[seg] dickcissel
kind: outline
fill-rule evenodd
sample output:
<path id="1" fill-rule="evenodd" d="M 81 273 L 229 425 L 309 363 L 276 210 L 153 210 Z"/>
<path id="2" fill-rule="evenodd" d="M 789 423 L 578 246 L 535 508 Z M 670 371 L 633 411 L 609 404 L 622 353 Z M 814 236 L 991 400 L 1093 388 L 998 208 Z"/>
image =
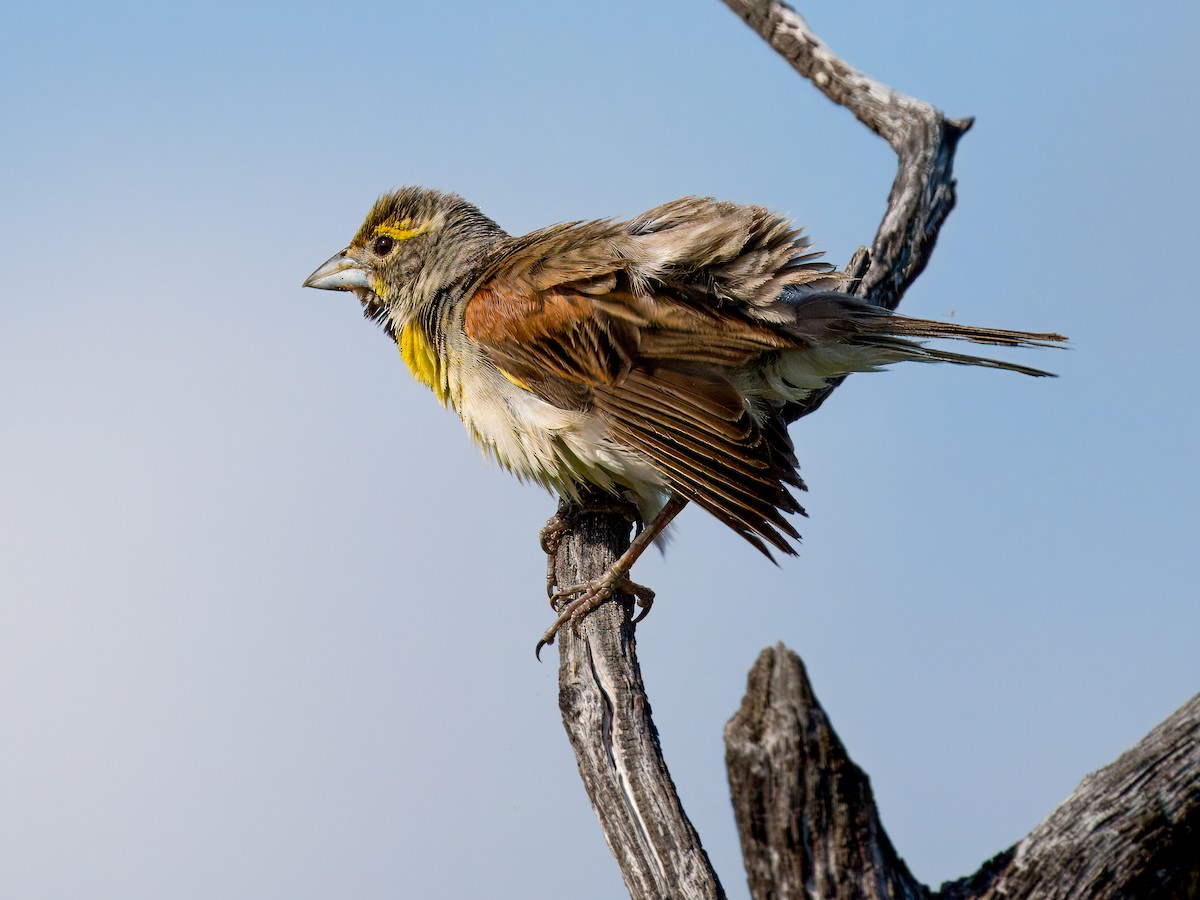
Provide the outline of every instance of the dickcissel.
<path id="1" fill-rule="evenodd" d="M 769 556 L 769 546 L 790 555 L 798 534 L 786 515 L 804 512 L 789 489 L 804 489 L 786 427 L 804 401 L 839 377 L 908 360 L 990 367 L 1037 376 L 1050 374 L 1027 366 L 927 347 L 919 339 L 938 338 L 1006 346 L 1042 346 L 1064 340 L 1057 334 L 989 329 L 903 317 L 836 290 L 839 279 L 796 227 L 766 208 L 690 196 L 664 204 L 628 221 L 602 220 L 559 224 L 516 238 L 458 195 L 410 186 L 379 198 L 351 242 L 308 276 L 305 286 L 351 292 L 396 343 L 411 373 L 460 416 L 472 438 L 507 470 L 573 498 L 584 483 L 633 500 L 645 525 L 626 552 L 597 580 L 551 592 L 558 618 L 538 643 L 539 652 L 565 622 L 585 615 L 617 591 L 629 592 L 647 605 L 653 594 L 627 577 L 634 562 L 689 500 L 696 503 Z"/>

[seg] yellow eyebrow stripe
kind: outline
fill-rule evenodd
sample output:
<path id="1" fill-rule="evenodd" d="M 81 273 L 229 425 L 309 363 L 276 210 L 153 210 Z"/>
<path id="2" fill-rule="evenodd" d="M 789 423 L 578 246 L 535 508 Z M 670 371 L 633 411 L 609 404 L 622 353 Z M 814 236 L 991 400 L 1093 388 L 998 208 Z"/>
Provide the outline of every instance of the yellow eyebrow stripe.
<path id="1" fill-rule="evenodd" d="M 398 241 L 405 241 L 428 232 L 432 223 L 427 222 L 416 228 L 411 227 L 411 220 L 405 219 L 395 225 L 385 224 L 378 225 L 374 230 L 375 235 L 386 235 Z"/>

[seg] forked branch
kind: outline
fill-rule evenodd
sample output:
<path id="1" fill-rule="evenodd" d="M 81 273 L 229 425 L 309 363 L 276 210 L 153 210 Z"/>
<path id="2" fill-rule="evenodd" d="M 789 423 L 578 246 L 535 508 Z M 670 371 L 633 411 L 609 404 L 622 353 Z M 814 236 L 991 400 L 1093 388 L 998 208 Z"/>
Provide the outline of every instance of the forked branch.
<path id="1" fill-rule="evenodd" d="M 757 900 L 818 897 L 840 900 L 882 900 L 888 898 L 943 900 L 1043 900 L 1195 897 L 1200 886 L 1200 694 L 1112 764 L 1084 779 L 1067 800 L 1021 842 L 984 864 L 976 874 L 931 891 L 911 875 L 883 830 L 866 775 L 850 759 L 815 696 L 799 657 L 781 645 L 763 651 L 751 672 L 742 706 L 726 726 L 727 767 L 752 896 Z"/>
<path id="2" fill-rule="evenodd" d="M 835 103 L 848 109 L 856 118 L 889 143 L 898 156 L 898 166 L 885 213 L 874 240 L 867 268 L 851 291 L 889 309 L 896 309 L 904 293 L 924 268 L 932 252 L 940 227 L 956 203 L 951 165 L 958 140 L 971 126 L 972 119 L 950 119 L 932 105 L 905 95 L 861 73 L 840 59 L 817 37 L 794 9 L 776 0 L 722 0 L 796 70 Z"/>
<path id="3" fill-rule="evenodd" d="M 630 620 L 631 603 L 626 598 L 593 612 L 579 630 L 568 626 L 560 632 L 560 709 L 591 801 L 633 898 L 713 898 L 723 896 L 722 888 L 679 801 L 661 753 L 641 678 Z M 871 252 L 862 249 L 846 267 L 845 289 L 893 310 L 927 262 L 941 225 L 955 203 L 951 168 L 956 141 L 971 123 L 947 119 L 930 105 L 904 96 L 846 66 L 813 35 L 799 16 L 781 2 L 725 2 L 770 42 L 798 71 L 888 141 L 898 154 L 898 172 Z M 599 575 L 628 545 L 629 523 L 608 511 L 612 498 L 592 494 L 565 533 L 555 561 L 559 584 L 583 583 Z M 834 387 L 785 412 L 790 420 L 814 411 Z"/>

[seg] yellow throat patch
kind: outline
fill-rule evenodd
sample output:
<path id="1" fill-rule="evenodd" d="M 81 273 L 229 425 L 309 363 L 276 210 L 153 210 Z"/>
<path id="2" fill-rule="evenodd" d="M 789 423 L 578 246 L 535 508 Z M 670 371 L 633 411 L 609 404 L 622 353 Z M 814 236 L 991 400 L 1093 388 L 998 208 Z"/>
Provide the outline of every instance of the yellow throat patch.
<path id="1" fill-rule="evenodd" d="M 399 336 L 398 344 L 403 361 L 416 379 L 430 388 L 441 403 L 447 405 L 449 398 L 448 388 L 442 375 L 440 363 L 423 329 L 415 322 L 406 326 Z"/>

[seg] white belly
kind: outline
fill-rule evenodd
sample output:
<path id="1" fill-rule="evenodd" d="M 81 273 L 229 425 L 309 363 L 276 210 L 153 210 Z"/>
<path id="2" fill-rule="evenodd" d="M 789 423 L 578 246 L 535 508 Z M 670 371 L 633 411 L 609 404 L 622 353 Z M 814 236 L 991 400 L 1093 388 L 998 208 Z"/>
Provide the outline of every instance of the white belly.
<path id="1" fill-rule="evenodd" d="M 575 484 L 582 481 L 615 493 L 625 489 L 633 493 L 644 520 L 649 521 L 665 501 L 666 480 L 643 454 L 614 442 L 604 435 L 604 424 L 596 413 L 564 410 L 547 403 L 529 391 L 519 388 L 490 366 L 483 366 L 474 379 L 470 397 L 457 393 L 455 407 L 471 435 L 488 455 L 522 479 L 532 480 L 569 497 L 576 494 Z"/>

